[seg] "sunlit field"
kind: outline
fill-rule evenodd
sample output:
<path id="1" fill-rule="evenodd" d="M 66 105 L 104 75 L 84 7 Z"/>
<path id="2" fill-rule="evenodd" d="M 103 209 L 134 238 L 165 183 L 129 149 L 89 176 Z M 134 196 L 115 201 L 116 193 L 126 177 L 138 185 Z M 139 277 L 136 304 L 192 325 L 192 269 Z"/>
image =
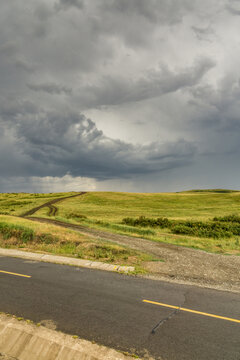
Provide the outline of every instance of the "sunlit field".
<path id="1" fill-rule="evenodd" d="M 132 226 L 122 222 L 125 217 L 135 219 L 142 216 L 149 218 L 166 218 L 181 221 L 192 221 L 211 222 L 214 217 L 221 217 L 233 214 L 240 214 L 240 192 L 224 190 L 200 191 L 196 190 L 178 193 L 128 193 L 106 192 L 92 192 L 76 198 L 67 199 L 57 204 L 58 210 L 55 218 L 63 221 L 81 224 L 89 227 L 100 228 L 110 232 L 146 238 L 153 241 L 167 242 L 213 252 L 233 254 L 239 254 L 239 235 L 234 234 L 227 237 L 219 235 L 216 239 L 215 232 L 213 237 L 209 236 L 190 236 L 187 234 L 172 233 L 169 228 L 163 228 L 148 226 Z M 34 216 L 39 216 L 48 217 L 49 210 L 45 208 L 38 211 Z"/>

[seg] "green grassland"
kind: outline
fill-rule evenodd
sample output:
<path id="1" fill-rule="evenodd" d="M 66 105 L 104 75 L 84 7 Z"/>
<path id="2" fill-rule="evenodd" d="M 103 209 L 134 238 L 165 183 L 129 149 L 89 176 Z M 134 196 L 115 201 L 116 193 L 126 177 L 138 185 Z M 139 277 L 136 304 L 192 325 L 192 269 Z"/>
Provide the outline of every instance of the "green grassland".
<path id="1" fill-rule="evenodd" d="M 194 192 L 170 193 L 129 193 L 107 192 L 90 192 L 80 197 L 68 199 L 57 206 L 62 217 L 67 217 L 70 213 L 84 215 L 93 220 L 102 220 L 120 222 L 123 217 L 136 217 L 140 216 L 153 217 L 167 217 L 177 219 L 193 219 L 204 220 L 216 216 L 222 216 L 240 212 L 240 192 L 221 193 L 217 192 Z"/>
<path id="2" fill-rule="evenodd" d="M 221 189 L 214 190 L 197 190 L 175 193 L 131 193 L 109 192 L 90 192 L 78 197 L 70 198 L 55 204 L 58 210 L 55 217 L 49 215 L 49 208 L 43 208 L 36 212 L 34 216 L 54 218 L 71 223 L 79 224 L 89 227 L 102 229 L 109 232 L 145 238 L 152 241 L 171 243 L 217 253 L 232 254 L 240 255 L 240 237 L 238 231 L 238 224 L 228 220 L 213 225 L 213 217 L 219 218 L 233 214 L 240 215 L 240 192 Z M 15 218 L 29 210 L 56 198 L 70 196 L 77 193 L 28 194 L 24 193 L 17 194 L 0 194 L 0 215 L 12 215 L 11 222 L 26 221 L 28 220 Z M 157 226 L 153 225 L 155 218 L 167 218 L 168 226 Z M 216 231 L 210 231 L 205 229 L 216 225 L 221 228 Z M 144 221 L 135 221 L 140 217 L 148 218 L 148 224 Z M 201 222 L 201 231 L 196 231 L 197 222 Z M 124 218 L 131 218 L 124 222 Z"/>
<path id="3" fill-rule="evenodd" d="M 48 201 L 62 197 L 73 195 L 75 193 L 58 193 L 40 194 L 34 193 L 36 194 L 24 193 L 0 193 L 0 214 L 5 215 L 16 215 L 18 216 L 23 214 L 29 210 L 35 207 L 39 206 Z"/>
<path id="4" fill-rule="evenodd" d="M 141 216 L 149 218 L 167 217 L 169 219 L 183 221 L 198 221 L 207 222 L 211 220 L 215 217 L 221 217 L 233 214 L 240 214 L 240 192 L 227 190 L 215 189 L 217 190 L 196 190 L 177 193 L 143 193 L 95 192 L 88 193 L 79 197 L 67 199 L 58 204 L 58 212 L 54 218 L 73 223 L 79 223 L 89 227 L 100 228 L 113 233 L 125 234 L 138 237 L 142 237 L 154 241 L 164 242 L 191 247 L 217 253 L 236 254 L 240 254 L 239 241 L 240 237 L 236 235 L 226 237 L 192 236 L 181 234 L 172 234 L 168 227 L 163 228 L 148 226 L 132 226 L 123 224 L 123 219 L 127 217 L 135 219 Z M 48 217 L 48 209 L 45 208 L 38 211 L 34 216 Z"/>

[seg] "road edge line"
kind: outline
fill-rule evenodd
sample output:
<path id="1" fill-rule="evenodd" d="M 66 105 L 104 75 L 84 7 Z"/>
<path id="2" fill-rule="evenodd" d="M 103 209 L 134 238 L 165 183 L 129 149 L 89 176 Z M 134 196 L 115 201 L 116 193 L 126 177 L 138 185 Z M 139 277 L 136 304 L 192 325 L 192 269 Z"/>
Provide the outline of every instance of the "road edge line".
<path id="1" fill-rule="evenodd" d="M 142 300 L 143 303 L 147 303 L 160 306 L 163 307 L 174 309 L 185 312 L 187 312 L 203 316 L 214 318 L 222 320 L 230 321 L 231 322 L 240 323 L 240 320 L 219 315 L 203 312 L 196 310 L 186 308 L 179 306 L 172 305 L 158 302 L 144 299 L 145 300 Z"/>

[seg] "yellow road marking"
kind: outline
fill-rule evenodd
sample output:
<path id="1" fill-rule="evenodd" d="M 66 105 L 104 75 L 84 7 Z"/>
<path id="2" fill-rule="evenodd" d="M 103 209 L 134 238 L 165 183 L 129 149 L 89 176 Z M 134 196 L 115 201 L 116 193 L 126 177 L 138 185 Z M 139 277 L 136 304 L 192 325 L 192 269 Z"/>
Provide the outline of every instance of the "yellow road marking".
<path id="1" fill-rule="evenodd" d="M 183 311 L 197 314 L 210 317 L 216 318 L 233 322 L 240 323 L 240 320 L 226 317 L 221 316 L 207 313 L 198 311 L 185 308 L 177 306 L 175 306 L 167 304 L 157 302 L 148 300 L 143 300 L 143 302 L 152 304 L 156 305 L 170 308 L 177 309 L 181 311 Z"/>
<path id="2" fill-rule="evenodd" d="M 31 276 L 27 275 L 21 274 L 10 272 L 5 271 L 1 270 L 0 269 L 0 273 L 3 273 L 11 275 L 19 276 L 20 277 L 31 278 Z"/>

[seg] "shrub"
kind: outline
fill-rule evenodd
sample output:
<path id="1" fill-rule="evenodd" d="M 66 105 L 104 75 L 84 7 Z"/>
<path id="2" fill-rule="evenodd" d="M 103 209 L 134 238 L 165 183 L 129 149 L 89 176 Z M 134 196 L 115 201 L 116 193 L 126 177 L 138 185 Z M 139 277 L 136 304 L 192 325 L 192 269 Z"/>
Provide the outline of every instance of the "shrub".
<path id="1" fill-rule="evenodd" d="M 232 215 L 228 215 L 223 217 L 215 217 L 214 216 L 213 221 L 224 222 L 228 222 L 239 223 L 240 225 L 240 216 L 239 216 L 236 214 L 230 214 Z"/>
<path id="2" fill-rule="evenodd" d="M 194 232 L 193 228 L 189 227 L 185 225 L 176 225 L 172 227 L 171 230 L 173 233 L 177 234 L 194 235 L 195 235 Z"/>
<path id="3" fill-rule="evenodd" d="M 173 234 L 183 234 L 191 236 L 201 237 L 224 238 L 228 238 L 234 235 L 240 235 L 240 223 L 238 223 L 238 217 L 234 216 L 229 217 L 232 219 L 235 219 L 235 222 L 228 222 L 218 221 L 218 218 L 214 218 L 214 221 L 209 221 L 205 222 L 199 221 L 192 221 L 174 220 L 170 220 L 166 218 L 147 218 L 142 216 L 136 219 L 132 218 L 124 218 L 122 223 L 133 226 L 139 226 L 143 227 L 147 226 L 152 227 L 169 228 Z"/>
<path id="4" fill-rule="evenodd" d="M 155 218 L 157 219 L 151 218 L 147 218 L 144 216 L 140 216 L 140 217 L 135 219 L 133 218 L 124 218 L 121 223 L 132 226 L 152 227 L 157 227 L 166 228 L 170 226 L 171 226 L 172 223 L 173 222 L 166 218 Z"/>
<path id="5" fill-rule="evenodd" d="M 68 214 L 67 213 L 66 218 L 69 219 L 74 218 L 72 219 L 83 220 L 88 218 L 84 215 L 77 213 L 72 212 Z"/>
<path id="6" fill-rule="evenodd" d="M 125 233 L 133 233 L 141 235 L 155 235 L 155 231 L 154 231 L 150 229 L 136 229 L 136 226 L 131 226 L 123 224 L 118 224 L 110 223 L 102 221 L 98 220 L 100 221 L 96 221 L 96 224 L 104 228 L 109 228 L 115 230 L 121 231 Z"/>

